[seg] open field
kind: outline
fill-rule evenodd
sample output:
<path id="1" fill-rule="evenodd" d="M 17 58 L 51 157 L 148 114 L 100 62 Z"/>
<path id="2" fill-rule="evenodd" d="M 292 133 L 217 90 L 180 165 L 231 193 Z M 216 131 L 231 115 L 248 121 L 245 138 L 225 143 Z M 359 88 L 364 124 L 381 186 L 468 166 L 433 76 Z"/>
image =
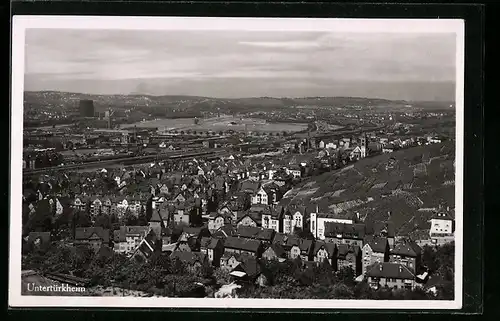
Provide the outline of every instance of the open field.
<path id="1" fill-rule="evenodd" d="M 198 124 L 196 124 L 193 118 L 170 119 L 162 119 L 131 124 L 122 125 L 121 128 L 128 128 L 136 126 L 141 128 L 148 127 L 169 130 L 177 130 L 212 131 L 216 132 L 229 130 L 240 131 L 275 132 L 295 132 L 304 130 L 307 128 L 307 124 L 299 123 L 268 123 L 264 120 L 251 118 L 241 118 L 230 116 L 219 117 L 221 118 L 200 119 Z"/>

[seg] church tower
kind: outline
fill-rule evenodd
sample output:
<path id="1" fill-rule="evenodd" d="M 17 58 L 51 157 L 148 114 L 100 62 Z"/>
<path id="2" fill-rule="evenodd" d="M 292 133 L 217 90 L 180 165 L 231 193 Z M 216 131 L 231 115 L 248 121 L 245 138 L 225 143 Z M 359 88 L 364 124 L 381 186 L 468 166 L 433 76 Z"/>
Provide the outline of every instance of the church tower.
<path id="1" fill-rule="evenodd" d="M 156 235 L 157 238 L 160 239 L 162 235 L 161 236 L 162 228 L 162 221 L 158 210 L 154 209 L 153 208 L 153 213 L 148 225 L 153 230 Z"/>
<path id="2" fill-rule="evenodd" d="M 367 135 L 363 133 L 360 139 L 360 145 L 361 153 L 360 158 L 365 158 L 367 155 Z"/>

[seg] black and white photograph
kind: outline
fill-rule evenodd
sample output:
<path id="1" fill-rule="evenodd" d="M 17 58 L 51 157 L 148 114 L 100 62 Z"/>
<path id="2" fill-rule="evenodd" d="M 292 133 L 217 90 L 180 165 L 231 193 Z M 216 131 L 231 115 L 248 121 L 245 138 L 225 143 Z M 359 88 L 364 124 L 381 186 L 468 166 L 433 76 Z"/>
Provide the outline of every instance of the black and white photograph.
<path id="1" fill-rule="evenodd" d="M 108 307 L 386 309 L 460 309 L 462 305 L 464 24 L 462 20 L 423 19 L 211 18 L 178 17 L 13 16 L 9 306 L 18 307 Z"/>

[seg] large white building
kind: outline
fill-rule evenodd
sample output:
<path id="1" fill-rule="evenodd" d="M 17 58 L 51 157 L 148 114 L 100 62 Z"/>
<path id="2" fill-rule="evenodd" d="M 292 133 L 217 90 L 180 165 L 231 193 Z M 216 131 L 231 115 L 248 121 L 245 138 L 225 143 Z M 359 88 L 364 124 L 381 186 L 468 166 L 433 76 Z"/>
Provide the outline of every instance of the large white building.
<path id="1" fill-rule="evenodd" d="M 432 242 L 436 244 L 446 243 L 451 241 L 454 237 L 454 220 L 451 215 L 445 212 L 439 212 L 430 219 L 431 226 L 429 232 Z"/>
<path id="2" fill-rule="evenodd" d="M 339 214 L 323 213 L 317 213 L 318 211 L 315 213 L 310 213 L 309 220 L 310 218 L 309 224 L 311 232 L 315 238 L 322 240 L 326 239 L 324 233 L 325 231 L 325 222 L 331 222 L 349 224 L 354 224 L 355 222 L 353 218 L 337 215 Z"/>

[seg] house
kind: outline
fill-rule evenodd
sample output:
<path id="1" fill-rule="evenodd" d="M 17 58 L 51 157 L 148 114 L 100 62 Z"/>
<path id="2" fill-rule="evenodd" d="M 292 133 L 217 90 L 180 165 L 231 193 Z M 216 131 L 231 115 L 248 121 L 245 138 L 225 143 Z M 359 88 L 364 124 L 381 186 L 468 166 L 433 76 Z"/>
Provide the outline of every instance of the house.
<path id="1" fill-rule="evenodd" d="M 170 244 L 172 240 L 172 236 L 173 232 L 171 228 L 167 227 L 162 227 L 161 236 L 162 240 L 162 244 L 165 245 L 166 245 Z"/>
<path id="2" fill-rule="evenodd" d="M 351 150 L 349 154 L 349 158 L 352 160 L 357 160 L 355 161 L 362 159 L 364 154 L 360 146 L 356 146 L 355 148 Z"/>
<path id="3" fill-rule="evenodd" d="M 312 240 L 304 239 L 296 237 L 288 237 L 286 243 L 288 249 L 288 256 L 290 259 L 294 259 L 298 257 L 303 261 L 309 261 L 313 259 L 314 241 Z"/>
<path id="4" fill-rule="evenodd" d="M 85 228 L 76 228 L 75 231 L 74 240 L 73 244 L 76 246 L 83 245 L 88 245 L 92 248 L 97 252 L 102 245 L 109 245 L 109 230 L 101 227 L 87 227 Z"/>
<path id="5" fill-rule="evenodd" d="M 174 197 L 173 202 L 180 204 L 185 202 L 186 200 L 186 199 L 182 192 L 180 192 Z"/>
<path id="6" fill-rule="evenodd" d="M 391 144 L 387 144 L 382 147 L 382 152 L 385 153 L 390 153 L 394 152 L 394 148 L 395 149 L 393 145 Z"/>
<path id="7" fill-rule="evenodd" d="M 233 217 L 231 214 L 223 213 L 213 212 L 209 214 L 208 227 L 208 228 L 212 233 L 212 231 L 216 231 L 225 225 L 233 223 L 232 222 Z"/>
<path id="8" fill-rule="evenodd" d="M 212 236 L 220 239 L 224 240 L 229 236 L 231 236 L 235 234 L 235 227 L 231 225 L 224 225 L 215 232 L 212 233 Z"/>
<path id="9" fill-rule="evenodd" d="M 303 230 L 304 226 L 304 217 L 306 216 L 307 212 L 306 207 L 304 206 L 292 206 L 286 210 L 290 212 L 292 221 L 292 232 L 293 232 L 297 229 Z"/>
<path id="10" fill-rule="evenodd" d="M 281 224 L 280 224 L 282 217 L 282 212 L 280 211 L 273 211 L 269 210 L 271 211 L 262 212 L 261 221 L 261 225 L 262 227 L 267 229 L 271 229 L 277 232 L 281 231 L 280 230 Z"/>
<path id="11" fill-rule="evenodd" d="M 241 257 L 248 256 L 247 254 L 241 255 L 230 253 L 224 253 L 221 258 L 220 263 L 220 268 L 223 270 L 228 271 L 232 271 L 236 266 L 242 262 Z"/>
<path id="12" fill-rule="evenodd" d="M 156 209 L 153 209 L 153 211 L 157 211 L 162 221 L 164 227 L 165 226 L 169 226 L 170 224 L 170 212 L 167 206 L 160 206 Z"/>
<path id="13" fill-rule="evenodd" d="M 210 231 L 205 227 L 190 227 L 184 226 L 178 240 L 179 246 L 187 243 L 192 251 L 198 251 L 200 246 L 200 242 L 203 237 L 211 237 Z"/>
<path id="14" fill-rule="evenodd" d="M 102 198 L 101 213 L 105 214 L 106 215 L 112 214 L 111 209 L 111 208 L 113 204 L 111 198 L 106 196 Z"/>
<path id="15" fill-rule="evenodd" d="M 258 240 L 251 239 L 245 238 L 240 238 L 232 236 L 228 236 L 224 241 L 225 253 L 233 253 L 237 254 L 246 253 L 252 256 L 260 257 L 262 253 L 262 242 Z"/>
<path id="16" fill-rule="evenodd" d="M 176 208 L 176 210 L 173 215 L 174 219 L 174 224 L 177 225 L 185 225 L 189 226 L 190 224 L 190 218 L 189 211 L 185 210 L 185 208 L 183 204 L 179 204 Z"/>
<path id="17" fill-rule="evenodd" d="M 324 234 L 326 242 L 336 243 L 337 245 L 342 244 L 353 245 L 357 246 L 362 247 L 365 235 L 365 224 L 349 224 L 333 222 L 325 222 L 325 230 Z"/>
<path id="18" fill-rule="evenodd" d="M 80 211 L 84 211 L 86 210 L 88 198 L 84 196 L 76 196 L 72 204 L 72 207 Z"/>
<path id="19" fill-rule="evenodd" d="M 365 275 L 370 286 L 375 289 L 382 287 L 387 287 L 393 289 L 414 289 L 416 285 L 415 277 L 414 273 L 403 264 L 386 262 L 381 262 L 370 265 Z"/>
<path id="20" fill-rule="evenodd" d="M 390 251 L 390 255 L 389 262 L 402 264 L 406 266 L 415 273 L 417 273 L 420 266 L 421 255 L 422 251 L 420 247 L 414 241 L 410 240 L 403 240 L 395 244 L 394 248 Z"/>
<path id="21" fill-rule="evenodd" d="M 436 244 L 440 244 L 448 242 L 453 240 L 454 232 L 454 220 L 449 212 L 440 211 L 431 217 L 430 222 L 431 224 L 429 234 L 433 243 Z"/>
<path id="22" fill-rule="evenodd" d="M 269 260 L 274 260 L 283 259 L 287 257 L 287 253 L 281 245 L 277 243 L 272 243 L 274 244 L 269 245 L 267 249 L 263 252 L 262 257 L 263 258 Z"/>
<path id="23" fill-rule="evenodd" d="M 259 212 L 255 212 L 250 210 L 246 213 L 245 213 L 237 220 L 236 225 L 239 226 L 246 226 L 257 227 L 261 226 L 262 220 L 261 215 Z"/>
<path id="24" fill-rule="evenodd" d="M 362 251 L 360 247 L 356 245 L 341 244 L 337 244 L 337 269 L 340 270 L 345 267 L 350 267 L 353 271 L 355 276 L 358 276 L 362 274 Z"/>
<path id="25" fill-rule="evenodd" d="M 388 221 L 386 222 L 365 222 L 365 234 L 376 237 L 383 237 L 387 238 L 390 248 L 393 248 L 395 240 L 395 227 L 393 222 Z"/>
<path id="26" fill-rule="evenodd" d="M 102 204 L 103 206 L 101 199 L 97 196 L 92 196 L 90 202 L 90 213 L 91 217 L 94 217 L 100 214 L 101 214 Z"/>
<path id="27" fill-rule="evenodd" d="M 337 259 L 336 261 L 337 250 L 337 246 L 333 243 L 327 243 L 323 241 L 316 241 L 314 246 L 313 255 L 313 259 L 318 265 L 326 260 L 327 260 L 330 265 L 336 269 Z"/>
<path id="28" fill-rule="evenodd" d="M 218 213 L 223 214 L 229 215 L 232 219 L 232 220 L 236 220 L 237 218 L 237 213 L 239 208 L 239 204 L 236 203 L 238 202 L 229 202 L 224 205 L 220 207 L 217 211 Z"/>
<path id="29" fill-rule="evenodd" d="M 50 232 L 30 232 L 28 236 L 26 241 L 26 245 L 28 250 L 46 250 L 50 247 L 51 243 L 51 236 Z"/>
<path id="30" fill-rule="evenodd" d="M 300 178 L 302 175 L 302 170 L 300 166 L 296 164 L 292 164 L 291 166 L 286 168 L 285 171 L 285 172 L 287 175 L 291 175 L 295 178 Z"/>
<path id="31" fill-rule="evenodd" d="M 281 232 L 285 234 L 291 234 L 293 230 L 293 217 L 290 211 L 283 211 L 280 218 L 280 232 Z"/>
<path id="32" fill-rule="evenodd" d="M 268 195 L 264 188 L 262 187 L 260 187 L 251 197 L 251 204 L 254 205 L 260 204 L 263 205 L 267 205 L 269 204 Z"/>
<path id="33" fill-rule="evenodd" d="M 379 263 L 388 262 L 389 258 L 389 247 L 388 242 L 386 238 L 374 237 L 367 237 L 365 240 L 365 244 L 362 249 L 362 254 L 363 272 L 366 272 L 371 265 L 375 263 Z"/>
<path id="34" fill-rule="evenodd" d="M 234 234 L 232 234 L 236 237 L 239 237 L 253 239 L 258 240 L 266 244 L 270 244 L 271 243 L 273 239 L 275 234 L 275 230 L 271 229 L 267 229 L 249 226 L 238 226 Z"/>
<path id="35" fill-rule="evenodd" d="M 170 259 L 176 259 L 182 262 L 188 271 L 193 272 L 198 270 L 206 264 L 208 263 L 207 256 L 200 252 L 173 251 L 170 255 Z"/>
<path id="36" fill-rule="evenodd" d="M 120 229 L 114 231 L 114 251 L 120 253 L 126 254 L 130 254 L 134 252 L 137 248 L 141 242 L 147 235 L 150 229 L 148 226 L 120 226 Z"/>
<path id="37" fill-rule="evenodd" d="M 146 261 L 150 259 L 153 255 L 153 254 L 161 251 L 160 243 L 158 241 L 159 237 L 154 230 L 150 229 L 147 235 L 141 241 L 132 255 L 132 258 L 141 257 Z"/>
<path id="38" fill-rule="evenodd" d="M 200 252 L 206 255 L 209 263 L 219 268 L 221 258 L 224 253 L 224 249 L 223 240 L 212 237 L 202 237 L 200 243 Z"/>
<path id="39" fill-rule="evenodd" d="M 263 287 L 267 282 L 266 278 L 262 275 L 261 270 L 260 264 L 255 258 L 251 257 L 245 257 L 239 264 L 235 266 L 229 274 L 239 282 L 244 282 L 255 283 Z"/>
<path id="40" fill-rule="evenodd" d="M 64 209 L 64 205 L 62 204 L 66 203 L 60 198 L 55 198 L 55 216 L 57 217 L 63 214 Z"/>
<path id="41" fill-rule="evenodd" d="M 263 185 L 262 189 L 264 190 L 267 195 L 268 204 L 270 205 L 274 204 L 278 204 L 279 202 L 282 198 L 283 194 L 280 188 L 280 186 L 274 183 L 271 183 Z"/>

